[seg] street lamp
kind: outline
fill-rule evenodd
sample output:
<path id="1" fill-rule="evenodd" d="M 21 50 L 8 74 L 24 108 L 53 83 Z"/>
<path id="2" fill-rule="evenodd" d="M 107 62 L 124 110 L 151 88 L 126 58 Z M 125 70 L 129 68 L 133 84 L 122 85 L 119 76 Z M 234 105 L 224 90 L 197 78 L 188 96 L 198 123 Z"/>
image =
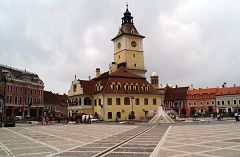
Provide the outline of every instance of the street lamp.
<path id="1" fill-rule="evenodd" d="M 130 97 L 131 101 L 132 108 L 131 113 L 131 119 L 135 119 L 135 114 L 133 110 L 133 102 L 134 96 L 132 96 Z"/>

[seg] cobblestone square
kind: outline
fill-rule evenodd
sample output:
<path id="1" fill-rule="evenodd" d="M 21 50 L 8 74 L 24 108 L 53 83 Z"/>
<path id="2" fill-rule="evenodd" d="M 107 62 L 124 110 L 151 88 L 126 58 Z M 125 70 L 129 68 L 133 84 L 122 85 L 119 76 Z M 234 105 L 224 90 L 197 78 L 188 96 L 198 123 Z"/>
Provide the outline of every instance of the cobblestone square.
<path id="1" fill-rule="evenodd" d="M 165 124 L 161 125 L 108 125 L 104 124 L 82 125 L 63 125 L 41 126 L 24 126 L 12 128 L 0 128 L 0 156 L 7 157 L 18 157 L 71 156 L 89 157 L 93 156 L 98 157 L 102 156 L 107 157 L 155 157 L 178 157 L 176 156 L 185 157 L 233 157 L 240 154 L 240 133 L 239 135 L 240 125 L 235 123 L 228 124 L 211 124 L 203 125 L 199 124 L 185 125 L 172 125 L 170 126 Z"/>

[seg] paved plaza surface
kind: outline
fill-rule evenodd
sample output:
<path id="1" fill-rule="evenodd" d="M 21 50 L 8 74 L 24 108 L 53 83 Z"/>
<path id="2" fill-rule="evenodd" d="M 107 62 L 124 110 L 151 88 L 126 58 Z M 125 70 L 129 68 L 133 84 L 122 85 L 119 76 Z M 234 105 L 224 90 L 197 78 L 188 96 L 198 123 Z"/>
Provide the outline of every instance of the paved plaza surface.
<path id="1" fill-rule="evenodd" d="M 157 125 L 148 125 L 144 124 L 136 125 L 112 125 L 103 124 L 81 125 L 62 125 L 40 126 L 29 126 L 29 125 L 12 128 L 0 128 L 0 156 L 9 157 L 9 156 L 30 157 L 38 157 L 49 156 L 53 157 L 72 156 L 89 157 L 93 156 L 98 157 L 102 156 L 107 157 L 150 157 L 148 156 L 166 157 L 170 156 L 173 157 L 177 156 L 184 157 L 217 157 L 221 156 L 228 157 L 235 157 L 240 155 L 240 125 L 233 122 L 228 123 L 220 123 L 214 124 L 210 123 L 200 124 L 169 125 L 165 124 Z"/>

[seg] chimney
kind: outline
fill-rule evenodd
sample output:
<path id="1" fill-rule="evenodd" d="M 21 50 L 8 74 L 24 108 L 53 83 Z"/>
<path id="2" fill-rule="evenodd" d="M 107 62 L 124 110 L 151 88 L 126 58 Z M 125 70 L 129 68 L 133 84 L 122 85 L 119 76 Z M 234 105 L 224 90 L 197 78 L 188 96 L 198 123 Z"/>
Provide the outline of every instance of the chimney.
<path id="1" fill-rule="evenodd" d="M 159 80 L 158 76 L 156 72 L 153 72 L 150 77 L 150 82 L 153 87 L 157 89 L 159 88 Z"/>
<path id="2" fill-rule="evenodd" d="M 100 68 L 96 68 L 96 77 L 99 77 L 100 75 Z"/>
<path id="3" fill-rule="evenodd" d="M 89 76 L 89 80 L 91 80 L 91 76 Z"/>

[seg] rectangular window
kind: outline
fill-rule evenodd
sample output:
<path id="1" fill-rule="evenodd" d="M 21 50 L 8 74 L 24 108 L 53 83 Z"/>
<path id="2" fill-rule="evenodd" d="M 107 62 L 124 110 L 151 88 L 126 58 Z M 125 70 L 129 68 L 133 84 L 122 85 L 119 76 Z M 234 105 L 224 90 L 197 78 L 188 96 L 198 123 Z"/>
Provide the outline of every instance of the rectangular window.
<path id="1" fill-rule="evenodd" d="M 130 105 L 130 98 L 129 97 L 125 97 L 124 100 L 124 105 Z"/>
<path id="2" fill-rule="evenodd" d="M 207 100 L 207 105 L 209 105 L 209 102 Z"/>
<path id="3" fill-rule="evenodd" d="M 19 100 L 19 104 L 22 104 L 22 97 L 20 97 Z"/>
<path id="4" fill-rule="evenodd" d="M 7 103 L 9 103 L 9 96 L 7 96 Z"/>
<path id="5" fill-rule="evenodd" d="M 17 97 L 15 97 L 15 104 L 18 104 L 17 99 Z"/>
<path id="6" fill-rule="evenodd" d="M 237 104 L 237 102 L 238 101 L 234 100 L 234 104 Z"/>
<path id="7" fill-rule="evenodd" d="M 214 101 L 212 101 L 212 105 L 214 105 Z"/>
<path id="8" fill-rule="evenodd" d="M 108 119 L 112 119 L 112 112 L 108 112 Z"/>
<path id="9" fill-rule="evenodd" d="M 117 112 L 116 115 L 118 118 L 121 118 L 121 112 Z"/>
<path id="10" fill-rule="evenodd" d="M 230 105 L 230 100 L 228 100 L 228 105 Z"/>
<path id="11" fill-rule="evenodd" d="M 196 106 L 196 102 L 194 102 L 194 106 Z"/>
<path id="12" fill-rule="evenodd" d="M 203 103 L 204 102 L 200 101 L 200 105 L 203 105 Z"/>
<path id="13" fill-rule="evenodd" d="M 156 105 L 157 103 L 156 98 L 153 98 L 153 105 Z"/>
<path id="14" fill-rule="evenodd" d="M 220 101 L 217 101 L 217 105 L 220 105 Z"/>
<path id="15" fill-rule="evenodd" d="M 94 105 L 97 106 L 97 99 L 94 99 Z"/>
<path id="16" fill-rule="evenodd" d="M 112 98 L 108 98 L 108 105 L 112 105 Z"/>
<path id="17" fill-rule="evenodd" d="M 77 86 L 75 84 L 73 87 L 73 92 L 77 92 L 76 91 Z"/>
<path id="18" fill-rule="evenodd" d="M 135 98 L 135 103 L 136 105 L 140 105 L 140 103 L 139 98 Z"/>
<path id="19" fill-rule="evenodd" d="M 189 101 L 189 106 L 191 106 L 191 103 Z"/>
<path id="20" fill-rule="evenodd" d="M 224 101 L 222 101 L 222 105 L 224 105 Z"/>
<path id="21" fill-rule="evenodd" d="M 148 98 L 144 98 L 144 105 L 148 105 Z"/>
<path id="22" fill-rule="evenodd" d="M 239 103 L 240 105 L 240 101 L 239 99 Z"/>
<path id="23" fill-rule="evenodd" d="M 101 105 L 101 99 L 98 99 L 98 105 Z"/>
<path id="24" fill-rule="evenodd" d="M 121 99 L 120 98 L 116 98 L 116 105 L 121 105 Z"/>

